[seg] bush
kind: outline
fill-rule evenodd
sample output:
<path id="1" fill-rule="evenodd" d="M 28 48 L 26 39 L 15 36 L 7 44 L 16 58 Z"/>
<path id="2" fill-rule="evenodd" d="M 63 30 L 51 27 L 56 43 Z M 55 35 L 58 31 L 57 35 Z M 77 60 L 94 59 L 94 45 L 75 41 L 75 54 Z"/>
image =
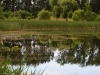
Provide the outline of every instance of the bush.
<path id="1" fill-rule="evenodd" d="M 85 12 L 85 19 L 88 21 L 94 21 L 97 15 L 96 14 L 96 13 L 90 11 L 86 11 L 88 12 Z"/>
<path id="2" fill-rule="evenodd" d="M 43 9 L 44 10 L 41 10 L 38 14 L 38 18 L 41 20 L 46 20 L 50 18 L 50 13 L 47 11 Z"/>
<path id="3" fill-rule="evenodd" d="M 100 15 L 98 15 L 95 19 L 95 21 L 100 21 Z"/>
<path id="4" fill-rule="evenodd" d="M 72 18 L 72 16 L 73 12 L 68 12 L 67 15 L 68 18 Z"/>
<path id="5" fill-rule="evenodd" d="M 3 12 L 4 17 L 7 18 L 12 17 L 13 13 L 10 11 L 5 11 L 7 12 Z"/>
<path id="6" fill-rule="evenodd" d="M 15 12 L 15 16 L 18 17 L 23 18 L 21 19 L 26 19 L 28 17 L 32 17 L 32 14 L 27 11 L 23 10 L 18 10 L 20 11 Z"/>
<path id="7" fill-rule="evenodd" d="M 72 14 L 72 18 L 74 21 L 83 20 L 84 20 L 85 16 L 84 10 L 79 9 L 73 12 L 75 13 Z"/>

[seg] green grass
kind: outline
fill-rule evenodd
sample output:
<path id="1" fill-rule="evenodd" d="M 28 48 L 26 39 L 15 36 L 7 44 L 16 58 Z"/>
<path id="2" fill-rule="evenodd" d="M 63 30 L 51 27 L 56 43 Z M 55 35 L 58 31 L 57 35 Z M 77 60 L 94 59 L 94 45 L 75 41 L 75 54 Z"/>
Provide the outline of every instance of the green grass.
<path id="1" fill-rule="evenodd" d="M 0 20 L 0 30 L 5 31 L 9 31 L 24 30 L 100 30 L 100 22 L 90 21 L 92 22 L 84 21 L 60 21 L 56 20 L 58 21 L 46 20 L 23 20 L 19 19 L 21 20 Z"/>

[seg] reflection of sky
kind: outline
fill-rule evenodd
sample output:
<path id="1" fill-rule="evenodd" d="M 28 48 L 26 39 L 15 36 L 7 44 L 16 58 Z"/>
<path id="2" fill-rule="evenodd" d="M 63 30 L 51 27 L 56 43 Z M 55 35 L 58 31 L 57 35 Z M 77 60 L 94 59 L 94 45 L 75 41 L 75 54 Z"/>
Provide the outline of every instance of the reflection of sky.
<path id="1" fill-rule="evenodd" d="M 93 65 L 82 67 L 78 64 L 69 64 L 71 63 L 67 64 L 61 65 L 58 63 L 54 61 L 56 60 L 52 60 L 49 62 L 45 62 L 47 63 L 40 64 L 36 67 L 33 66 L 35 65 L 29 65 L 31 66 L 24 65 L 24 67 L 28 67 L 24 70 L 26 72 L 28 69 L 28 73 L 34 72 L 34 69 L 37 73 L 38 74 L 42 72 L 43 72 L 43 75 L 100 75 L 100 66 L 93 66 L 95 65 L 91 66 Z M 59 52 L 57 51 L 55 55 L 54 54 L 55 58 Z"/>
<path id="2" fill-rule="evenodd" d="M 48 63 L 41 64 L 35 68 L 37 72 L 43 72 L 43 75 L 100 75 L 100 66 L 91 66 L 81 67 L 77 64 L 67 64 L 63 65 L 63 66 L 53 61 L 51 61 Z M 34 73 L 34 66 L 31 65 L 28 70 L 28 72 L 29 72 L 33 71 Z M 43 71 L 44 69 L 44 73 Z"/>
<path id="3" fill-rule="evenodd" d="M 56 60 L 50 60 L 52 61 L 42 64 L 38 64 L 40 65 L 35 68 L 34 65 L 32 65 L 28 66 L 28 71 L 30 74 L 32 70 L 33 73 L 35 69 L 37 73 L 38 71 L 39 73 L 43 72 L 43 75 L 100 75 L 100 66 L 88 66 L 82 67 L 78 64 L 72 64 L 68 63 L 70 64 L 61 65 L 58 63 L 54 61 Z M 56 57 L 58 54 L 59 53 L 58 50 L 57 50 L 54 56 Z"/>

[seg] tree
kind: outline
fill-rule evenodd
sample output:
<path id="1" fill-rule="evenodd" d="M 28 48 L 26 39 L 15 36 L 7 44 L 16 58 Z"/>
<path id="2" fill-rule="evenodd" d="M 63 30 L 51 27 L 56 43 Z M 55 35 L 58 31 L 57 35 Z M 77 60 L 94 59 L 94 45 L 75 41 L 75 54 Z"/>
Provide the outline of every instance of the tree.
<path id="1" fill-rule="evenodd" d="M 2 3 L 3 12 L 4 11 L 8 11 L 12 10 L 12 6 L 13 8 L 12 4 L 13 4 L 11 0 L 3 0 Z"/>
<path id="2" fill-rule="evenodd" d="M 84 9 L 85 5 L 83 4 L 88 0 L 80 0 L 80 8 L 83 9 Z"/>
<path id="3" fill-rule="evenodd" d="M 100 12 L 100 0 L 91 0 L 90 4 L 92 8 L 93 12 L 98 13 Z"/>
<path id="4" fill-rule="evenodd" d="M 62 14 L 63 18 L 66 18 L 67 17 L 67 13 L 71 11 L 73 11 L 77 9 L 78 9 L 78 5 L 76 1 L 74 0 L 58 0 L 58 4 L 61 8 L 61 16 Z"/>
<path id="5" fill-rule="evenodd" d="M 76 0 L 78 5 L 80 5 L 80 0 Z"/>
<path id="6" fill-rule="evenodd" d="M 59 1 L 57 0 L 49 0 L 49 3 L 51 7 L 53 7 L 59 4 L 57 2 Z"/>
<path id="7" fill-rule="evenodd" d="M 92 11 L 92 10 L 88 0 L 84 3 L 85 9 L 87 11 L 93 12 Z"/>
<path id="8" fill-rule="evenodd" d="M 56 5 L 56 6 L 53 7 L 52 12 L 53 16 L 58 18 L 59 16 L 60 18 L 60 7 Z"/>
<path id="9" fill-rule="evenodd" d="M 1 5 L 0 3 L 0 19 L 1 19 L 5 18 L 3 16 Z"/>
<path id="10" fill-rule="evenodd" d="M 48 0 L 33 0 L 33 3 L 32 8 L 33 6 L 32 10 L 34 17 L 36 17 L 39 11 L 43 9 L 47 10 L 50 9 L 49 2 Z"/>
<path id="11" fill-rule="evenodd" d="M 28 17 L 32 17 L 32 14 L 25 10 L 21 10 L 14 12 L 17 14 L 15 16 L 20 18 L 25 19 Z"/>
<path id="12" fill-rule="evenodd" d="M 2 9 L 0 4 L 0 16 L 2 16 Z"/>
<path id="13" fill-rule="evenodd" d="M 96 17 L 97 16 L 96 13 L 92 12 L 91 5 L 90 7 L 89 1 L 86 1 L 84 5 L 85 5 L 85 11 L 86 9 L 85 15 L 85 19 L 88 21 L 94 21 L 94 20 Z"/>
<path id="14" fill-rule="evenodd" d="M 84 20 L 85 16 L 85 13 L 83 9 L 81 9 L 83 10 L 79 9 L 75 11 L 74 12 L 72 16 L 72 18 L 74 21 L 83 20 Z"/>

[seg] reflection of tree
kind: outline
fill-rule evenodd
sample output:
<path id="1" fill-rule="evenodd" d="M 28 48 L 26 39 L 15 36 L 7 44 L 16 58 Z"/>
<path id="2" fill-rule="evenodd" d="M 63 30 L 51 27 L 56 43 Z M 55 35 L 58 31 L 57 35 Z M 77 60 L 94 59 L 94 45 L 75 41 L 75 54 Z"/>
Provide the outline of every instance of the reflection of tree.
<path id="1" fill-rule="evenodd" d="M 1 48 L 0 50 L 0 54 L 5 57 L 5 61 L 9 56 L 10 60 L 11 58 L 12 64 L 19 64 L 21 62 L 28 64 L 33 64 L 35 66 L 39 65 L 41 63 L 45 63 L 50 61 L 54 54 L 50 47 L 49 48 L 49 43 L 42 44 L 39 40 L 36 35 L 31 35 L 31 37 L 24 37 L 17 39 L 19 38 L 13 39 L 14 38 L 9 38 L 3 39 L 3 40 L 2 44 L 3 43 L 0 48 Z"/>
<path id="2" fill-rule="evenodd" d="M 61 49 L 62 49 L 62 50 L 57 57 L 56 62 L 57 62 L 62 65 L 66 64 L 67 63 L 75 64 L 74 63 L 80 64 L 80 66 L 95 65 L 100 65 L 100 39 L 97 38 L 97 37 L 90 35 L 81 35 L 77 37 L 73 37 L 76 38 L 77 39 L 71 39 L 72 37 L 70 36 L 63 36 L 64 39 L 65 38 L 65 42 L 63 38 L 62 41 L 61 38 L 62 38 L 60 35 L 59 41 L 57 38 L 56 40 L 52 38 L 51 43 L 49 43 L 50 44 L 50 48 L 51 46 L 53 47 L 57 47 Z M 8 58 L 8 54 L 12 60 L 13 65 L 14 64 L 17 64 L 21 62 L 22 61 L 26 63 L 28 65 L 33 64 L 35 66 L 40 65 L 38 64 L 42 63 L 40 64 L 48 62 L 52 59 L 53 59 L 52 53 L 50 49 L 48 44 L 48 43 L 43 44 L 39 41 L 40 40 L 36 38 L 38 37 L 33 37 L 33 39 L 31 35 L 31 39 L 27 38 L 26 40 L 22 38 L 21 42 L 23 43 L 26 48 L 28 53 L 24 56 L 25 55 L 21 55 L 20 51 L 15 51 L 17 52 L 12 51 L 4 52 L 3 54 L 2 49 L 5 46 L 0 45 L 1 49 L 0 48 L 0 53 L 3 55 L 5 55 L 5 60 L 7 56 Z M 5 50 L 8 49 L 8 51 L 11 46 L 12 46 L 18 42 L 18 39 L 17 41 L 13 41 L 13 39 L 10 43 L 10 40 L 3 40 L 6 41 L 4 44 L 10 46 L 9 48 L 7 48 L 6 46 Z M 38 45 L 40 46 L 40 50 L 36 49 L 33 53 L 35 54 L 31 54 L 32 48 L 33 50 L 35 46 L 34 45 Z M 33 44 L 32 39 L 35 43 Z M 45 36 L 46 38 L 46 35 Z M 78 39 L 79 38 L 81 39 Z"/>
<path id="3" fill-rule="evenodd" d="M 96 37 L 93 36 L 89 37 L 91 36 L 88 36 L 84 37 L 84 39 L 80 39 L 78 40 L 82 42 L 80 44 L 76 44 L 74 40 L 74 42 L 71 42 L 73 43 L 69 45 L 75 44 L 76 45 L 72 47 L 74 48 L 71 48 L 72 46 L 68 49 L 66 49 L 63 51 L 59 53 L 59 56 L 57 60 L 56 61 L 62 65 L 66 64 L 67 63 L 77 63 L 81 65 L 81 66 L 92 65 L 100 65 L 100 57 L 99 59 L 100 55 L 100 45 L 99 47 L 100 43 L 100 40 Z"/>

